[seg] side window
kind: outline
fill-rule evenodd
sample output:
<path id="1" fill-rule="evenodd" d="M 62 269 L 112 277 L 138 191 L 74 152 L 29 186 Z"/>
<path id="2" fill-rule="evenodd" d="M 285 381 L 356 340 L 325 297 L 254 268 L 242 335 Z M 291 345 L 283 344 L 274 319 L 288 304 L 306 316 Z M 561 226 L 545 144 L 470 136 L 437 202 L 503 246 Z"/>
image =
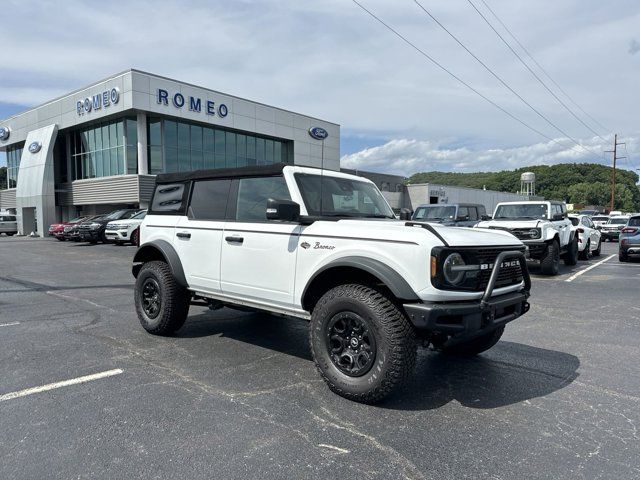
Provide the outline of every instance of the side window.
<path id="1" fill-rule="evenodd" d="M 587 217 L 583 217 L 581 221 L 582 224 L 587 227 L 590 227 L 588 218 Z"/>
<path id="2" fill-rule="evenodd" d="M 188 213 L 189 219 L 200 220 L 224 220 L 225 216 L 231 181 L 229 180 L 207 180 L 203 181 L 198 181 L 194 182 Z"/>
<path id="3" fill-rule="evenodd" d="M 459 220 L 465 220 L 469 219 L 469 211 L 468 207 L 458 207 L 458 213 L 457 215 Z"/>
<path id="4" fill-rule="evenodd" d="M 469 207 L 469 220 L 471 220 L 475 221 L 479 219 L 478 213 L 476 207 Z"/>
<path id="5" fill-rule="evenodd" d="M 183 211 L 185 188 L 185 184 L 182 183 L 175 184 L 157 185 L 154 194 L 151 206 L 151 213 L 162 214 L 175 214 Z"/>
<path id="6" fill-rule="evenodd" d="M 285 200 L 291 199 L 286 183 L 283 177 L 262 177 L 260 178 L 248 178 L 240 179 L 238 185 L 238 190 L 236 214 L 236 220 L 241 221 L 266 221 L 266 203 L 269 198 Z"/>

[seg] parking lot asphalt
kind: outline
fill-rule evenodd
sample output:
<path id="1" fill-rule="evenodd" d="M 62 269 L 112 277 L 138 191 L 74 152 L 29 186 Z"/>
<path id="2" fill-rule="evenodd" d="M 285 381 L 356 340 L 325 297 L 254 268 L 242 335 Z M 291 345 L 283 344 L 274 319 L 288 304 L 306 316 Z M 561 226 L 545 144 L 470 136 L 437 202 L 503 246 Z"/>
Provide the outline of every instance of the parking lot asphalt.
<path id="1" fill-rule="evenodd" d="M 51 239 L 0 238 L 0 479 L 55 478 L 267 478 L 554 479 L 640 479 L 640 376 L 640 262 L 620 264 L 617 258 L 617 243 L 605 243 L 601 258 L 562 268 L 557 278 L 534 274 L 530 313 L 508 325 L 502 340 L 491 350 L 473 359 L 454 359 L 421 349 L 414 377 L 402 391 L 376 407 L 354 403 L 330 393 L 316 373 L 307 344 L 307 322 L 266 315 L 192 307 L 187 324 L 173 337 L 152 337 L 139 326 L 133 305 L 130 263 L 135 247 L 58 242 Z"/>

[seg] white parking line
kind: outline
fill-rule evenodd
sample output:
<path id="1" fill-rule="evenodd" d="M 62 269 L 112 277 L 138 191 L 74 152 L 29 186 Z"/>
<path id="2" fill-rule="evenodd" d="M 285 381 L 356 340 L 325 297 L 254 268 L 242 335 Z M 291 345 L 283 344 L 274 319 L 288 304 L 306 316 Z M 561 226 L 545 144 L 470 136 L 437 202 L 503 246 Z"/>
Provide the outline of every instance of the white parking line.
<path id="1" fill-rule="evenodd" d="M 18 325 L 21 323 L 19 322 L 12 322 L 10 323 L 0 324 L 0 327 L 2 327 Z"/>
<path id="2" fill-rule="evenodd" d="M 592 265 L 576 273 L 564 281 L 569 282 L 571 282 L 578 277 L 583 274 L 603 264 L 617 255 L 613 254 L 603 260 Z"/>
<path id="3" fill-rule="evenodd" d="M 123 373 L 123 369 L 115 369 L 111 370 L 84 376 L 40 386 L 0 395 L 0 402 L 47 391 L 67 386 L 83 383 L 108 377 Z"/>

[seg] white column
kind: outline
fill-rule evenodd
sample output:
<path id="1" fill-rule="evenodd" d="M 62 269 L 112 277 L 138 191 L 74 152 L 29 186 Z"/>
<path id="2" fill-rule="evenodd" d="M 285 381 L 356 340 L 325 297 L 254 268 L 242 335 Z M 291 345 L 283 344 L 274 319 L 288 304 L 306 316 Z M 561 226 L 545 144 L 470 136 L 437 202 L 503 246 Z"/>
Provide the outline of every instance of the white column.
<path id="1" fill-rule="evenodd" d="M 137 146 L 138 168 L 138 175 L 144 175 L 148 174 L 147 135 L 147 117 L 145 113 L 139 113 L 137 116 Z"/>

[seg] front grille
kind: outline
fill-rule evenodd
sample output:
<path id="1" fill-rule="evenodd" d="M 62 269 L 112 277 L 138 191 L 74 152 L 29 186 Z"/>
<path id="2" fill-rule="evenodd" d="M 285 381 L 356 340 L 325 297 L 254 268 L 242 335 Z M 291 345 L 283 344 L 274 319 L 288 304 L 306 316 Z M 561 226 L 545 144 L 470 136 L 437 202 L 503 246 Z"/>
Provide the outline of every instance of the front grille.
<path id="1" fill-rule="evenodd" d="M 520 240 L 533 240 L 529 233 L 533 228 L 512 228 L 514 229 L 503 227 L 491 226 L 490 229 L 506 231 L 510 233 Z"/>
<path id="2" fill-rule="evenodd" d="M 477 249 L 473 254 L 481 265 L 486 264 L 494 266 L 489 269 L 485 269 L 480 271 L 477 281 L 477 285 L 476 290 L 483 291 L 488 284 L 492 272 L 495 267 L 494 262 L 500 252 L 511 250 L 509 249 L 493 248 Z M 507 259 L 505 263 L 515 263 L 512 265 L 504 266 L 500 271 L 495 286 L 497 288 L 518 284 L 523 281 L 523 277 L 521 268 L 519 262 L 515 262 L 514 259 Z"/>
<path id="3" fill-rule="evenodd" d="M 110 224 L 106 227 L 110 230 L 125 229 L 127 228 L 127 225 L 123 224 Z"/>
<path id="4" fill-rule="evenodd" d="M 90 224 L 82 224 L 77 227 L 80 230 L 90 230 L 91 228 Z"/>

